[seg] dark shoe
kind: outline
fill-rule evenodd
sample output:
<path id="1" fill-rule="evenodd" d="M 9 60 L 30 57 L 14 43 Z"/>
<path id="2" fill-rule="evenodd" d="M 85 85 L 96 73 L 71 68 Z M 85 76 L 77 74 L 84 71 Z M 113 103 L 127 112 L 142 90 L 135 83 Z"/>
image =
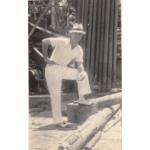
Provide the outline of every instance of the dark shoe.
<path id="1" fill-rule="evenodd" d="M 73 130 L 77 129 L 77 124 L 68 122 L 63 122 L 58 124 L 57 123 L 57 127 L 63 129 L 68 129 Z"/>
<path id="2" fill-rule="evenodd" d="M 79 99 L 78 104 L 83 105 L 90 105 L 92 103 L 90 101 L 86 100 L 80 100 Z"/>
<path id="3" fill-rule="evenodd" d="M 78 104 L 83 105 L 90 105 L 91 104 L 90 100 L 86 99 L 85 100 L 85 96 L 79 97 L 79 100 L 77 102 Z"/>

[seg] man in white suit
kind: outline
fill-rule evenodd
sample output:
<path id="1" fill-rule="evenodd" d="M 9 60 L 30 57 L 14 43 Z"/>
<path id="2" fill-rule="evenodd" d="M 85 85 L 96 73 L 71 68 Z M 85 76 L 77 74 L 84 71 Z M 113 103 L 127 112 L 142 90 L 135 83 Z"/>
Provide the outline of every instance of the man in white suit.
<path id="1" fill-rule="evenodd" d="M 47 84 L 51 98 L 52 113 L 54 121 L 58 126 L 65 127 L 71 127 L 75 125 L 73 124 L 63 120 L 63 119 L 61 111 L 61 89 L 62 79 L 75 80 L 77 81 L 79 97 L 79 103 L 86 103 L 86 101 L 83 96 L 91 93 L 91 91 L 87 74 L 84 70 L 83 61 L 83 50 L 79 43 L 82 37 L 85 33 L 83 30 L 83 28 L 82 24 L 76 24 L 78 23 L 74 24 L 72 29 L 69 32 L 69 38 L 64 37 L 48 38 L 42 40 L 42 49 L 44 57 L 45 60 L 47 64 L 45 70 L 45 75 Z M 47 53 L 48 48 L 50 45 L 55 48 L 54 49 L 50 58 L 48 56 L 48 51 Z M 71 68 L 67 66 L 72 62 L 76 62 L 77 64 L 77 68 Z"/>

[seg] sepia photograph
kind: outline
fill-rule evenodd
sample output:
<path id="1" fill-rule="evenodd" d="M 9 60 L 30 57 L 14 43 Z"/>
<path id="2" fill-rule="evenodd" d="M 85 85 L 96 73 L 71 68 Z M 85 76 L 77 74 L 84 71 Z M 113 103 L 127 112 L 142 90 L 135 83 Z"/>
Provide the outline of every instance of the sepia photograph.
<path id="1" fill-rule="evenodd" d="M 29 134 L 28 138 L 29 142 L 29 150 L 122 150 L 122 23 L 121 14 L 122 6 L 121 0 L 28 0 L 28 68 L 29 84 L 28 88 L 29 94 L 28 98 L 29 104 Z"/>

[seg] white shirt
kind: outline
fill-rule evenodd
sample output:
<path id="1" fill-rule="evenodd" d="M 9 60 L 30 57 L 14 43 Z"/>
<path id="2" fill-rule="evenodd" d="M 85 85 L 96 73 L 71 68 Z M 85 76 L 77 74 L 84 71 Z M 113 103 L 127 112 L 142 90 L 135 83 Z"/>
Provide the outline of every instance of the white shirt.
<path id="1" fill-rule="evenodd" d="M 83 50 L 81 46 L 79 45 L 78 45 L 74 48 L 72 50 L 70 40 L 69 38 L 62 37 L 58 37 L 56 38 L 50 38 L 51 45 L 55 48 L 50 58 L 50 60 L 54 61 L 58 64 L 66 66 L 71 62 L 74 61 L 81 62 L 82 64 L 83 60 Z"/>

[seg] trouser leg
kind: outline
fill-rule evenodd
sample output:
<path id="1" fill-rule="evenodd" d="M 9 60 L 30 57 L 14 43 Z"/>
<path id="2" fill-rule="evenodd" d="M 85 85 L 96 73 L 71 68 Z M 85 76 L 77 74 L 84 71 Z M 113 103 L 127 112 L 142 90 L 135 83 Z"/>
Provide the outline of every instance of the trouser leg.
<path id="1" fill-rule="evenodd" d="M 69 67 L 63 67 L 62 70 L 62 78 L 65 79 L 71 80 L 75 80 L 77 81 L 78 89 L 79 96 L 89 94 L 91 93 L 91 90 L 88 77 L 87 73 L 85 71 L 85 78 L 81 81 L 78 80 L 79 72 L 78 73 L 77 69 L 67 68 Z"/>
<path id="2" fill-rule="evenodd" d="M 50 93 L 51 100 L 52 114 L 55 124 L 56 123 L 62 122 L 63 120 L 61 109 L 61 83 L 62 81 L 60 76 L 58 75 L 60 74 L 57 74 L 56 70 L 51 69 L 53 68 L 48 68 L 48 66 L 45 70 L 45 74 L 48 88 Z"/>
<path id="3" fill-rule="evenodd" d="M 85 77 L 82 81 L 78 81 L 78 78 L 79 74 L 77 70 L 78 69 L 67 68 L 69 67 L 64 67 L 56 65 L 55 67 L 55 65 L 50 67 L 47 66 L 45 70 L 45 74 L 47 83 L 51 98 L 52 113 L 55 123 L 58 123 L 63 121 L 61 110 L 61 87 L 62 79 L 75 80 L 77 81 L 78 87 L 79 96 L 84 95 L 91 93 L 90 85 L 89 84 L 88 76 L 87 73 Z"/>
<path id="4" fill-rule="evenodd" d="M 87 73 L 85 73 L 85 78 L 82 80 L 81 81 L 77 80 L 78 90 L 79 96 L 83 96 L 84 95 L 92 93 L 91 92 L 91 90 L 88 77 Z"/>

